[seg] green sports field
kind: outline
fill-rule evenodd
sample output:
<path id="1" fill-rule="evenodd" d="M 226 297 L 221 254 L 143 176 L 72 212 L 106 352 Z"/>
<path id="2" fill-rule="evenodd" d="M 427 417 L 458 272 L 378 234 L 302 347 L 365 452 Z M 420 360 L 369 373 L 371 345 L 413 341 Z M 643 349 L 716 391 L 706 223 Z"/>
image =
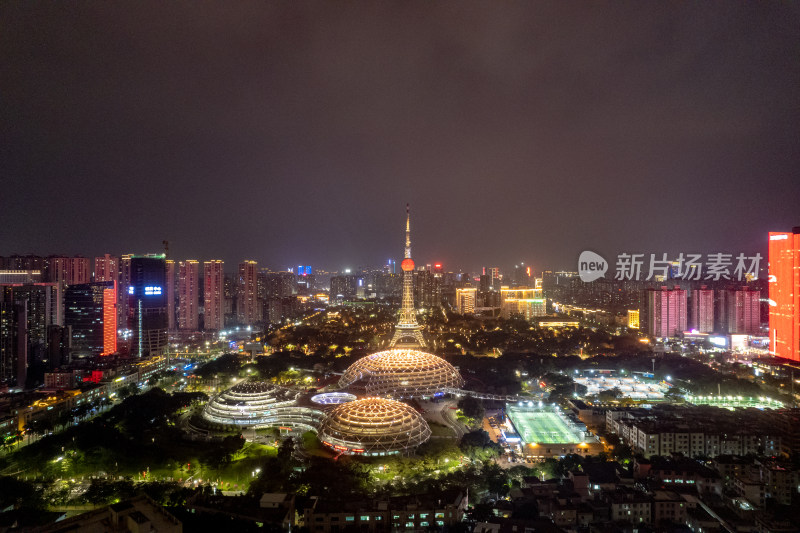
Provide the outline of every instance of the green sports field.
<path id="1" fill-rule="evenodd" d="M 527 444 L 531 443 L 544 444 L 573 443 L 579 443 L 583 441 L 584 437 L 581 432 L 571 429 L 559 415 L 552 411 L 534 410 L 507 405 L 506 412 L 521 438 Z"/>

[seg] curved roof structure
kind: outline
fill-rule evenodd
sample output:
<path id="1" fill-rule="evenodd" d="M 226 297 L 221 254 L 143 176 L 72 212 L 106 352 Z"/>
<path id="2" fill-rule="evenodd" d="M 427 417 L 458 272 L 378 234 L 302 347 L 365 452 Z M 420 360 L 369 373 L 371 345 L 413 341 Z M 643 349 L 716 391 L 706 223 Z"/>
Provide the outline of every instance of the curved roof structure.
<path id="1" fill-rule="evenodd" d="M 319 438 L 325 446 L 345 454 L 385 455 L 408 452 L 412 450 L 429 439 L 431 435 L 431 429 L 420 414 L 407 404 L 394 400 L 383 398 L 366 398 L 339 405 L 329 411 L 319 428 Z"/>
<path id="2" fill-rule="evenodd" d="M 398 348 L 375 353 L 358 360 L 351 365 L 339 381 L 339 386 L 344 388 L 358 381 L 364 381 L 367 393 L 372 396 L 410 397 L 429 396 L 449 390 L 462 388 L 464 382 L 457 370 L 444 359 L 419 350 Z"/>
<path id="3" fill-rule="evenodd" d="M 272 426 L 276 425 L 297 427 L 305 429 L 315 429 L 322 416 L 321 411 L 297 405 L 298 392 L 262 381 L 247 381 L 238 384 L 212 398 L 203 410 L 202 417 L 214 423 L 247 427 Z"/>

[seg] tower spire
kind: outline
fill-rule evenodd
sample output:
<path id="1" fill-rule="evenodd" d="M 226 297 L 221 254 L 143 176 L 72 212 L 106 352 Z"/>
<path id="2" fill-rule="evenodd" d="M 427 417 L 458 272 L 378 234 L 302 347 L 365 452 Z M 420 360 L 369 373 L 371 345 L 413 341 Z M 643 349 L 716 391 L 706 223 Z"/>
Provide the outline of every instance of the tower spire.
<path id="1" fill-rule="evenodd" d="M 405 249 L 405 253 L 404 258 L 411 258 L 411 251 L 410 228 L 410 204 L 407 203 L 406 208 L 407 219 L 406 222 L 406 232 Z"/>
<path id="2" fill-rule="evenodd" d="M 410 205 L 406 204 L 406 225 L 405 258 L 401 263 L 401 267 L 403 271 L 403 289 L 402 306 L 399 320 L 389 346 L 395 346 L 398 342 L 402 340 L 404 345 L 409 344 L 413 346 L 424 346 L 424 340 L 422 336 L 421 329 L 416 320 L 416 313 L 413 300 L 413 280 L 414 262 L 411 258 L 410 217 Z"/>

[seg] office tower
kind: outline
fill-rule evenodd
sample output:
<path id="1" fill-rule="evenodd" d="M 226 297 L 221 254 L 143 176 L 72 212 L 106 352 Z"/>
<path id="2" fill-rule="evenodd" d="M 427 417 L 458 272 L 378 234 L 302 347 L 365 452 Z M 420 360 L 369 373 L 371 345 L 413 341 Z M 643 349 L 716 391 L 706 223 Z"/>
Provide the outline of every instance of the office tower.
<path id="1" fill-rule="evenodd" d="M 167 259 L 165 262 L 166 290 L 167 313 L 168 331 L 174 331 L 176 327 L 176 297 L 175 293 L 176 279 L 175 261 Z"/>
<path id="2" fill-rule="evenodd" d="M 78 356 L 105 356 L 117 352 L 117 281 L 106 281 L 93 283 L 69 285 L 65 290 L 64 302 L 65 312 L 65 325 L 72 328 L 71 353 Z"/>
<path id="3" fill-rule="evenodd" d="M 90 262 L 89 258 L 78 256 L 69 258 L 67 276 L 67 284 L 83 284 L 91 282 L 91 275 Z"/>
<path id="4" fill-rule="evenodd" d="M 178 270 L 178 296 L 179 300 L 178 311 L 178 326 L 180 330 L 195 331 L 199 331 L 199 262 L 195 260 L 187 260 L 179 263 Z"/>
<path id="5" fill-rule="evenodd" d="M 257 295 L 257 261 L 245 261 L 239 264 L 239 270 L 237 290 L 237 310 L 238 320 L 241 325 L 254 325 L 261 319 L 260 314 L 260 308 Z"/>
<path id="6" fill-rule="evenodd" d="M 132 354 L 138 357 L 163 354 L 168 342 L 167 293 L 166 287 L 167 282 L 165 256 L 157 254 L 141 256 L 130 256 L 130 279 L 128 290 L 129 325 L 132 332 Z"/>
<path id="7" fill-rule="evenodd" d="M 672 337 L 678 335 L 687 329 L 687 292 L 676 285 L 672 290 L 664 286 L 659 289 L 647 289 L 647 334 L 657 337 Z"/>
<path id="8" fill-rule="evenodd" d="M 700 333 L 711 333 L 714 329 L 714 291 L 703 284 L 699 289 L 695 289 L 691 291 L 690 321 L 689 325 L 689 329 L 696 330 Z"/>
<path id="9" fill-rule="evenodd" d="M 119 258 L 108 254 L 101 257 L 95 257 L 94 264 L 94 281 L 97 282 L 118 281 L 119 277 Z"/>
<path id="10" fill-rule="evenodd" d="M 475 310 L 477 295 L 477 288 L 472 287 L 456 288 L 456 309 L 459 314 L 473 314 Z"/>
<path id="11" fill-rule="evenodd" d="M 791 232 L 769 232 L 769 323 L 770 351 L 773 355 L 800 362 L 800 227 L 794 227 Z"/>
<path id="12" fill-rule="evenodd" d="M 407 213 L 404 258 L 400 265 L 403 272 L 403 284 L 402 305 L 399 319 L 393 337 L 389 343 L 392 347 L 399 343 L 412 346 L 424 346 L 425 344 L 421 329 L 416 319 L 416 310 L 414 306 L 414 292 L 413 288 L 414 262 L 411 258 L 410 219 L 410 208 L 407 203 Z"/>
<path id="13" fill-rule="evenodd" d="M 546 315 L 546 301 L 543 297 L 541 289 L 522 287 L 511 289 L 503 286 L 500 291 L 500 297 L 501 317 L 508 319 L 514 316 L 519 316 L 527 320 Z"/>
<path id="14" fill-rule="evenodd" d="M 209 331 L 219 331 L 224 329 L 224 263 L 220 260 L 212 260 L 204 262 L 204 330 Z"/>

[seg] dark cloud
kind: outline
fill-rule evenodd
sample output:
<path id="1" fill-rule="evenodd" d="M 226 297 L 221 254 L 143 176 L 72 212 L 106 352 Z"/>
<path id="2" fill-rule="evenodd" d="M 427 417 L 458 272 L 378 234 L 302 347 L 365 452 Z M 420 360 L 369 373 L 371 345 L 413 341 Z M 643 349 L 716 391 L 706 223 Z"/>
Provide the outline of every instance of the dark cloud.
<path id="1" fill-rule="evenodd" d="M 0 8 L 0 255 L 16 252 L 114 253 L 156 251 L 167 237 L 175 257 L 254 259 L 276 268 L 303 262 L 333 268 L 380 263 L 401 253 L 404 202 L 411 201 L 414 211 L 415 257 L 467 268 L 525 260 L 539 267 L 570 267 L 581 250 L 750 251 L 763 246 L 766 232 L 799 225 L 800 13 L 792 3 L 684 3 L 360 2 L 58 3 L 6 2 Z"/>

